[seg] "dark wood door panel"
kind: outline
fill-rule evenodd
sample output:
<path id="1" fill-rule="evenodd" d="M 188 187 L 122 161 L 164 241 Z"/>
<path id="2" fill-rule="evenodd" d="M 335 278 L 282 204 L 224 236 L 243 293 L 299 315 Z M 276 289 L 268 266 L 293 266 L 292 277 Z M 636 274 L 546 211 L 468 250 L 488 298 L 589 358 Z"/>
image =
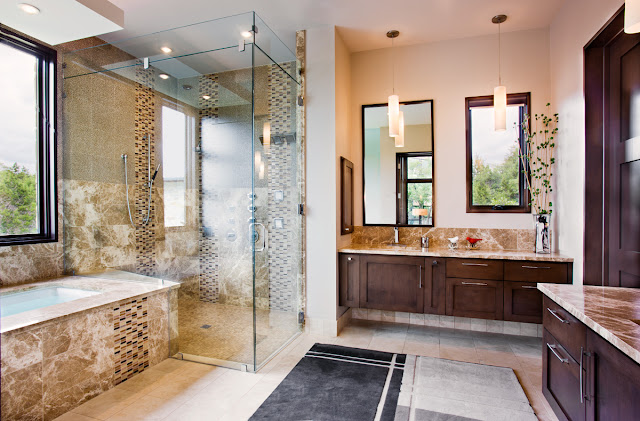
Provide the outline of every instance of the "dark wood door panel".
<path id="1" fill-rule="evenodd" d="M 568 283 L 568 263 L 539 262 L 523 261 L 506 261 L 504 264 L 504 279 L 511 281 L 550 283 Z"/>
<path id="2" fill-rule="evenodd" d="M 426 272 L 424 263 L 426 259 L 419 257 L 364 255 L 361 257 L 360 288 L 360 306 L 366 308 L 395 311 L 422 313 L 423 309 L 424 291 Z"/>
<path id="3" fill-rule="evenodd" d="M 535 283 L 531 283 L 504 281 L 504 320 L 517 322 L 534 323 L 542 323 L 542 301 L 543 303 L 542 293 L 538 291 Z"/>
<path id="4" fill-rule="evenodd" d="M 424 313 L 445 315 L 445 296 L 446 289 L 445 284 L 446 259 L 442 258 L 425 258 L 425 264 L 426 274 L 424 292 Z"/>
<path id="5" fill-rule="evenodd" d="M 470 279 L 446 278 L 446 314 L 451 316 L 481 318 L 486 319 L 501 320 L 503 317 L 503 282 L 499 281 Z"/>
<path id="6" fill-rule="evenodd" d="M 588 396 L 587 405 L 587 420 L 636 420 L 640 418 L 640 366 L 590 329 L 587 333 L 588 367 L 589 379 L 586 391 Z"/>
<path id="7" fill-rule="evenodd" d="M 349 307 L 358 308 L 360 304 L 359 299 L 360 287 L 359 283 L 360 271 L 360 256 L 356 254 L 339 254 L 339 305 Z"/>
<path id="8" fill-rule="evenodd" d="M 586 417 L 586 406 L 580 399 L 580 367 L 578 362 L 572 358 L 559 341 L 545 329 L 543 333 L 543 373 L 542 384 L 543 394 L 560 420 L 583 421 Z"/>
<path id="9" fill-rule="evenodd" d="M 446 276 L 449 278 L 486 279 L 491 280 L 503 280 L 503 262 L 498 260 L 476 259 L 466 259 L 450 258 L 447 260 L 446 271 Z"/>

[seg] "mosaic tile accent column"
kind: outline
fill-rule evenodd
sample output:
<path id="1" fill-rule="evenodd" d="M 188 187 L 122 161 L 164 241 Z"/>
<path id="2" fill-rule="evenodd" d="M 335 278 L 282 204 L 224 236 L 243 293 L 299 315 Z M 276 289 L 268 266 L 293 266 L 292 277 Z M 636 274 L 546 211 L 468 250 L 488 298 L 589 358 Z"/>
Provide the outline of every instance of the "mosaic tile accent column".
<path id="1" fill-rule="evenodd" d="M 136 247 L 136 271 L 141 274 L 150 275 L 154 273 L 156 259 L 155 258 L 155 230 L 153 194 L 150 200 L 147 184 L 149 180 L 149 154 L 151 158 L 151 169 L 155 169 L 155 97 L 153 89 L 154 83 L 154 75 L 152 70 L 139 67 L 136 71 L 137 84 L 135 90 L 135 180 L 135 211 L 134 220 L 137 226 L 135 231 Z M 151 207 L 150 213 L 151 217 L 147 225 L 142 226 L 148 207 Z M 148 137 L 151 137 L 150 151 Z"/>
<path id="2" fill-rule="evenodd" d="M 216 124 L 219 112 L 218 105 L 219 101 L 218 96 L 219 91 L 218 76 L 214 74 L 201 76 L 198 83 L 199 89 L 199 115 L 200 129 L 198 143 L 202 150 L 197 161 L 198 186 L 199 192 L 199 201 L 198 209 L 200 233 L 199 240 L 200 267 L 199 280 L 199 297 L 201 301 L 218 302 L 219 298 L 219 272 L 218 259 L 219 255 L 216 234 L 206 222 L 216 215 L 205 215 L 203 203 L 206 199 L 211 199 L 215 193 L 209 187 L 204 185 L 202 177 L 202 161 L 207 158 L 201 143 L 202 139 L 203 126 L 209 124 Z M 209 99 L 202 98 L 203 95 L 209 95 Z"/>
<path id="3" fill-rule="evenodd" d="M 115 370 L 114 384 L 117 385 L 139 373 L 150 365 L 149 354 L 148 297 L 141 298 L 119 303 L 114 309 L 114 335 L 115 343 L 114 348 Z"/>
<path id="4" fill-rule="evenodd" d="M 272 142 L 271 146 L 265 149 L 268 166 L 267 184 L 268 188 L 268 204 L 267 215 L 269 235 L 268 265 L 269 269 L 269 288 L 270 308 L 283 311 L 294 311 L 297 306 L 297 278 L 299 217 L 296 207 L 298 202 L 296 144 L 288 143 L 276 144 Z M 272 134 L 288 134 L 295 131 L 295 99 L 294 84 L 285 71 L 291 74 L 295 73 L 295 63 L 287 63 L 283 65 L 284 71 L 277 65 L 270 66 L 268 108 Z M 282 228 L 276 225 L 276 220 L 282 220 Z"/>
<path id="5" fill-rule="evenodd" d="M 306 30 L 301 30 L 296 32 L 296 55 L 299 72 L 296 75 L 299 83 L 298 94 L 303 100 L 303 104 L 297 106 L 296 121 L 296 133 L 298 140 L 296 144 L 299 159 L 297 173 L 297 178 L 298 190 L 300 197 L 300 203 L 306 204 L 306 111 L 304 101 L 306 94 L 306 78 L 305 74 L 306 64 Z M 306 314 L 306 275 L 305 271 L 306 247 L 306 217 L 303 215 L 300 220 L 300 253 L 298 257 L 298 271 L 297 275 L 298 279 L 297 285 L 298 291 L 298 310 Z"/>

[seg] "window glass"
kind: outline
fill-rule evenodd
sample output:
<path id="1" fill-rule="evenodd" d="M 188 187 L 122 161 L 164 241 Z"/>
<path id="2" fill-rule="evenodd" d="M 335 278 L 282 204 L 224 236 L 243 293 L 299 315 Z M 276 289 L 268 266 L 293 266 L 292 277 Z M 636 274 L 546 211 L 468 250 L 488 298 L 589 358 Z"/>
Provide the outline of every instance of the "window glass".
<path id="1" fill-rule="evenodd" d="M 418 157 L 408 157 L 408 179 L 432 178 L 432 156 L 420 156 Z"/>
<path id="2" fill-rule="evenodd" d="M 184 226 L 186 222 L 186 205 L 185 201 L 186 191 L 186 156 L 188 121 L 187 116 L 181 112 L 163 105 L 162 110 L 163 171 L 164 199 L 164 218 L 166 227 Z"/>
<path id="3" fill-rule="evenodd" d="M 38 57 L 4 43 L 0 43 L 0 95 L 3 99 L 0 103 L 0 236 L 30 234 L 40 233 L 38 202 L 39 137 L 38 116 Z"/>
<path id="4" fill-rule="evenodd" d="M 431 225 L 432 215 L 432 182 L 421 182 L 417 183 L 407 182 L 407 204 L 406 208 L 408 209 L 408 224 L 413 225 Z"/>

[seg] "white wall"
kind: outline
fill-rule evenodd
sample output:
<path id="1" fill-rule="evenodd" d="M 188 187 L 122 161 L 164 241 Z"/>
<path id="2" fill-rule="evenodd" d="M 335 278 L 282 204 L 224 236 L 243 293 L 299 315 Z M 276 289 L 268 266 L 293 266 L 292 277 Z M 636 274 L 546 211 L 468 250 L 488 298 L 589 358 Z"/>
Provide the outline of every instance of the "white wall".
<path id="1" fill-rule="evenodd" d="M 435 209 L 435 222 L 438 227 L 522 228 L 532 229 L 532 217 L 527 214 L 466 214 L 465 97 L 491 94 L 498 81 L 498 39 L 496 35 L 395 48 L 395 90 L 401 101 L 434 99 Z M 549 51 L 549 33 L 547 29 L 502 33 L 502 79 L 509 93 L 531 92 L 533 114 L 542 111 L 550 96 Z M 356 225 L 362 225 L 361 107 L 364 104 L 385 103 L 392 90 L 391 48 L 352 54 L 352 84 L 352 134 L 351 138 L 356 178 L 355 217 Z"/>
<path id="2" fill-rule="evenodd" d="M 333 26 L 323 26 L 307 30 L 306 37 L 306 134 L 307 150 L 306 183 L 307 196 L 306 209 L 306 231 L 307 317 L 311 319 L 328 320 L 336 320 L 336 231 L 330 228 L 337 226 L 336 197 L 336 129 L 335 30 Z"/>
<path id="3" fill-rule="evenodd" d="M 550 27 L 551 100 L 560 120 L 559 126 L 557 158 L 556 213 L 554 224 L 559 251 L 574 258 L 574 283 L 582 284 L 583 248 L 585 149 L 585 116 L 583 82 L 583 48 L 598 31 L 623 4 L 623 0 L 566 0 Z"/>
<path id="4" fill-rule="evenodd" d="M 335 96 L 336 100 L 335 107 L 336 131 L 335 135 L 336 145 L 336 187 L 337 213 L 338 217 L 336 229 L 338 245 L 341 247 L 349 244 L 351 240 L 351 235 L 340 235 L 340 214 L 340 157 L 342 156 L 354 162 L 351 145 L 351 121 L 349 113 L 351 106 L 351 55 L 339 34 L 336 30 L 335 35 Z"/>

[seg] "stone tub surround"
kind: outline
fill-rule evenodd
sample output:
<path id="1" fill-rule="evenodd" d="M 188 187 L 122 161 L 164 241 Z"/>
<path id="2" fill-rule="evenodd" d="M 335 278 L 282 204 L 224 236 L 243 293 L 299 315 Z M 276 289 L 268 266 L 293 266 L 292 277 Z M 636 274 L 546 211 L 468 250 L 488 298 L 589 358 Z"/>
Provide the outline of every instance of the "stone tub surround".
<path id="1" fill-rule="evenodd" d="M 636 362 L 640 365 L 640 326 L 632 321 L 640 319 L 640 290 L 629 288 L 550 284 L 538 284 L 538 289 L 549 298 Z"/>
<path id="2" fill-rule="evenodd" d="M 351 319 L 398 323 L 414 325 L 454 329 L 460 330 L 484 332 L 533 337 L 542 337 L 543 328 L 541 324 L 529 323 L 523 323 L 498 320 L 490 320 L 431 314 L 413 313 L 386 311 L 372 309 L 352 308 L 350 316 Z"/>
<path id="3" fill-rule="evenodd" d="M 107 290 L 102 294 L 48 307 L 49 311 L 35 310 L 3 318 L 1 344 L 1 420 L 34 419 L 51 420 L 123 382 L 167 358 L 169 354 L 169 301 L 175 285 L 157 285 L 81 277 L 69 277 L 48 282 L 47 286 L 59 284 L 72 287 Z M 5 320 L 20 316 L 31 319 L 31 313 L 38 323 L 12 322 L 12 326 L 6 326 Z M 102 305 L 90 298 L 110 296 L 114 301 Z M 67 309 L 70 314 L 59 316 L 56 307 Z M 82 306 L 71 304 L 86 301 Z"/>
<path id="4" fill-rule="evenodd" d="M 52 321 L 59 322 L 66 318 L 72 317 L 76 313 L 88 310 L 111 305 L 115 302 L 151 294 L 165 292 L 171 289 L 180 287 L 178 283 L 116 271 L 108 271 L 103 275 L 98 275 L 94 277 L 84 276 L 68 276 L 47 281 L 19 286 L 3 288 L 0 290 L 2 294 L 29 290 L 44 287 L 61 286 L 103 292 L 100 294 L 17 314 L 2 318 L 0 334 L 26 329 L 45 322 Z M 119 276 L 121 280 L 114 279 Z"/>
<path id="5" fill-rule="evenodd" d="M 503 260 L 534 261 L 557 262 L 573 262 L 573 258 L 556 253 L 546 254 L 538 254 L 530 251 L 498 250 L 483 249 L 473 250 L 462 248 L 455 250 L 451 250 L 448 248 L 431 247 L 424 251 L 419 247 L 408 246 L 404 247 L 397 247 L 385 245 L 373 244 L 355 244 L 339 249 L 338 252 L 343 253 L 366 254 L 399 255 L 433 257 L 462 258 L 492 259 Z"/>
<path id="6" fill-rule="evenodd" d="M 420 237 L 428 235 L 431 248 L 447 248 L 449 243 L 448 238 L 459 237 L 460 247 L 467 247 L 466 237 L 481 238 L 480 250 L 513 250 L 533 252 L 535 244 L 535 233 L 533 229 L 498 229 L 476 228 L 452 228 L 430 227 L 399 227 L 399 241 L 404 244 L 420 247 Z M 351 238 L 352 244 L 359 244 L 378 245 L 393 242 L 394 238 L 394 227 L 378 226 L 355 226 Z"/>

